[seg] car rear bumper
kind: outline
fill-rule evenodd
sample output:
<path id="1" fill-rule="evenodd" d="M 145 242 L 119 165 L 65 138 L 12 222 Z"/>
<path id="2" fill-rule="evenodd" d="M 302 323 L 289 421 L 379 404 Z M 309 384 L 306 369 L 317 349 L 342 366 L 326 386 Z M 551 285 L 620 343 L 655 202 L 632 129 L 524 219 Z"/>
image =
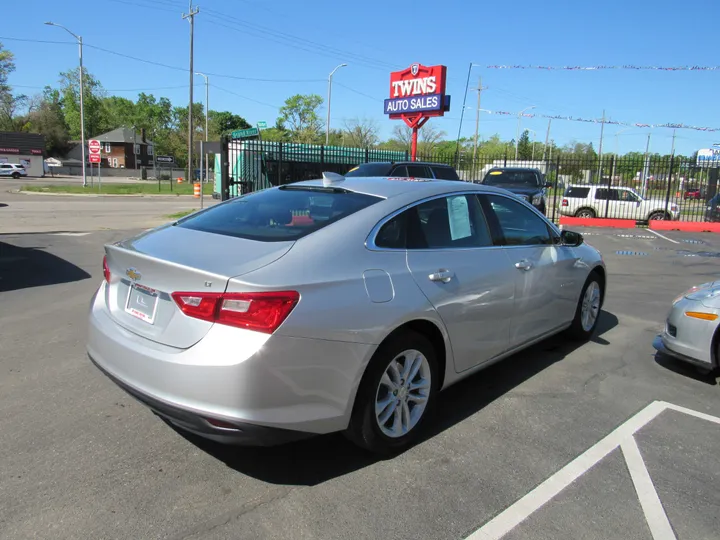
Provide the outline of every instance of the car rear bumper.
<path id="1" fill-rule="evenodd" d="M 188 349 L 178 349 L 160 344 L 134 334 L 117 325 L 105 308 L 104 294 L 97 294 L 91 305 L 87 351 L 94 364 L 125 391 L 174 424 L 202 436 L 224 442 L 257 444 L 301 438 L 303 434 L 319 434 L 342 430 L 347 427 L 357 387 L 365 367 L 375 348 L 371 345 L 273 335 L 268 336 L 215 324 L 203 339 Z M 233 429 L 212 426 L 211 421 L 231 424 Z"/>

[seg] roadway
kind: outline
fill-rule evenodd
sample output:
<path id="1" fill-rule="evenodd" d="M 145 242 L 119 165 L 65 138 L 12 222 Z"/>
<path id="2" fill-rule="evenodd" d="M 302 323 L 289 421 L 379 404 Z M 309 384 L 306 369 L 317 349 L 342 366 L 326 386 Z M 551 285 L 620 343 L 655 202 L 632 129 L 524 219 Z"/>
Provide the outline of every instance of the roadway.
<path id="1" fill-rule="evenodd" d="M 600 248 L 606 257 L 611 281 L 598 335 L 589 343 L 577 346 L 554 337 L 449 389 L 439 400 L 438 415 L 421 443 L 394 459 L 378 460 L 359 450 L 337 434 L 270 449 L 226 448 L 176 433 L 105 378 L 85 357 L 86 317 L 90 297 L 102 279 L 102 245 L 138 232 L 170 211 L 196 202 L 164 201 L 135 198 L 109 201 L 14 195 L 0 213 L 0 325 L 3 354 L 0 359 L 0 539 L 149 538 L 196 539 L 314 538 L 479 540 L 493 537 L 488 522 L 506 528 L 509 539 L 652 539 L 649 521 L 680 538 L 715 539 L 720 528 L 720 426 L 711 420 L 653 403 L 657 401 L 720 418 L 720 390 L 713 379 L 675 362 L 655 357 L 651 344 L 674 297 L 690 286 L 717 277 L 717 259 L 707 254 L 720 253 L 719 236 L 670 234 L 664 239 L 646 231 L 590 230 L 586 240 Z M 644 419 L 633 438 L 618 438 L 594 464 L 587 460 L 570 476 L 565 467 L 620 426 L 626 426 L 640 412 Z M 544 481 L 568 486 L 549 497 Z M 22 224 L 15 223 L 23 209 L 34 209 Z M 46 213 L 59 212 L 57 227 Z M 526 495 L 528 504 L 513 505 Z M 642 413 L 650 405 L 657 415 Z"/>

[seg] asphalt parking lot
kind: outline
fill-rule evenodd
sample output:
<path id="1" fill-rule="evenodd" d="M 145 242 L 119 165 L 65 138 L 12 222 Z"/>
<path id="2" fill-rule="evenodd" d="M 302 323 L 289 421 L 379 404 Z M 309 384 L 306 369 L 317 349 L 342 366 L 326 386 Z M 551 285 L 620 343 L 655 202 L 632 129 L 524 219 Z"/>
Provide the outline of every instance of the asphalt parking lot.
<path id="1" fill-rule="evenodd" d="M 85 356 L 86 313 L 90 297 L 102 278 L 102 245 L 137 231 L 95 229 L 68 233 L 0 234 L 0 533 L 0 538 L 102 538 L 243 539 L 272 538 L 511 539 L 716 538 L 720 525 L 720 390 L 714 379 L 676 362 L 655 357 L 652 343 L 675 296 L 691 286 L 719 277 L 720 235 L 667 232 L 660 236 L 647 230 L 586 229 L 586 241 L 602 250 L 608 267 L 609 287 L 597 337 L 585 345 L 570 345 L 557 336 L 454 386 L 440 398 L 437 416 L 420 444 L 394 459 L 379 461 L 357 449 L 338 434 L 269 449 L 227 448 L 179 435 L 111 383 L 92 366 Z"/>

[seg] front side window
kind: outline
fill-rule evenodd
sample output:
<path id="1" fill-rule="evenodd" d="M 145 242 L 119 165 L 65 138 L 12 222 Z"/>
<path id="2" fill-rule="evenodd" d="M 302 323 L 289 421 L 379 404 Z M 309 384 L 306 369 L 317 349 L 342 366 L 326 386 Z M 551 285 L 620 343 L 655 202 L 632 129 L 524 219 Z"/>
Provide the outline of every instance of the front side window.
<path id="1" fill-rule="evenodd" d="M 458 176 L 454 169 L 450 167 L 432 167 L 433 173 L 434 171 L 435 178 L 439 179 L 450 180 L 459 180 Z"/>
<path id="2" fill-rule="evenodd" d="M 497 219 L 504 241 L 504 245 L 513 246 L 523 246 L 548 245 L 553 243 L 547 223 L 533 211 L 522 204 L 506 197 L 494 195 L 487 195 L 487 201 L 494 215 Z"/>
<path id="3" fill-rule="evenodd" d="M 596 190 L 595 199 L 598 200 L 606 200 L 615 201 L 622 200 L 619 193 L 617 189 L 612 189 L 600 188 Z"/>
<path id="4" fill-rule="evenodd" d="M 260 191 L 240 197 L 178 222 L 177 226 L 212 233 L 260 241 L 293 241 L 319 230 L 383 199 L 379 197 L 331 188 L 316 188 L 289 185 L 282 187 Z"/>
<path id="5" fill-rule="evenodd" d="M 407 177 L 424 178 L 432 178 L 431 174 L 427 167 L 420 165 L 407 165 Z"/>

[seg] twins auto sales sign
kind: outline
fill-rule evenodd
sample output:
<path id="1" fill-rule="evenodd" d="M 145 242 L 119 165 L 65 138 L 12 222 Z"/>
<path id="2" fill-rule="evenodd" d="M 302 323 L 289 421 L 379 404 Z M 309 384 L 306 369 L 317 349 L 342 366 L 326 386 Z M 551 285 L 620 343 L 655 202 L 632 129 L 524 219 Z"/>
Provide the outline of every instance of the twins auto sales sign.
<path id="1" fill-rule="evenodd" d="M 446 78 L 446 66 L 439 65 L 433 66 L 424 66 L 420 64 L 412 64 L 409 68 L 399 71 L 390 73 L 390 98 L 384 101 L 384 113 L 389 115 L 391 119 L 397 119 L 405 117 L 419 117 L 442 116 L 449 108 L 449 96 L 445 96 Z"/>

